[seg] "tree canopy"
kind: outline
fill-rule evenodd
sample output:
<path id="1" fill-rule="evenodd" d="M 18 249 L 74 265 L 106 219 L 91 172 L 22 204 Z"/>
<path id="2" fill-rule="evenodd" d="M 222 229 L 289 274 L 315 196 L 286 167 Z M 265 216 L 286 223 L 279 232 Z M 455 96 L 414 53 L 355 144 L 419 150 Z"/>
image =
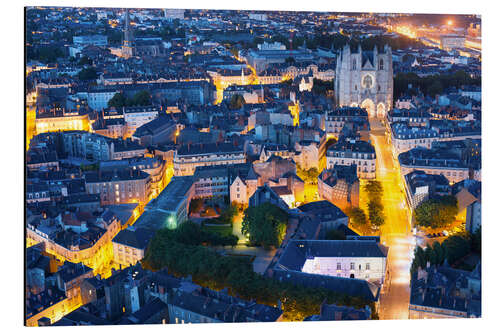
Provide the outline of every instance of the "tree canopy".
<path id="1" fill-rule="evenodd" d="M 313 86 L 312 91 L 314 94 L 326 96 L 328 91 L 333 91 L 334 89 L 334 80 L 327 81 L 319 79 L 314 78 L 313 81 Z"/>
<path id="2" fill-rule="evenodd" d="M 231 98 L 229 104 L 229 109 L 233 110 L 237 110 L 241 109 L 244 105 L 245 104 L 245 100 L 243 96 L 239 94 L 234 94 Z"/>
<path id="3" fill-rule="evenodd" d="M 62 48 L 55 46 L 45 46 L 37 47 L 29 46 L 26 48 L 27 56 L 27 60 L 37 60 L 45 63 L 49 63 L 56 62 L 57 58 L 63 57 L 65 54 Z"/>
<path id="4" fill-rule="evenodd" d="M 454 221 L 456 216 L 458 213 L 458 205 L 456 197 L 450 195 L 448 196 L 444 196 L 431 198 L 421 203 L 415 210 L 415 214 L 416 224 L 423 227 L 438 228 L 448 225 Z"/>
<path id="5" fill-rule="evenodd" d="M 481 78 L 473 78 L 463 70 L 460 70 L 452 73 L 442 73 L 434 75 L 421 77 L 412 72 L 408 73 L 397 73 L 394 78 L 394 99 L 396 99 L 407 93 L 415 94 L 418 90 L 425 94 L 433 97 L 438 94 L 442 94 L 443 91 L 451 87 L 459 88 L 463 85 L 481 85 Z M 412 89 L 409 89 L 409 85 L 411 85 Z"/>
<path id="6" fill-rule="evenodd" d="M 249 207 L 245 210 L 242 225 L 242 234 L 247 235 L 247 233 L 251 244 L 267 247 L 273 246 L 275 247 L 279 247 L 285 235 L 288 218 L 287 213 L 277 206 L 269 203 L 265 203 L 256 207 Z"/>
<path id="7" fill-rule="evenodd" d="M 81 70 L 78 74 L 78 78 L 81 80 L 94 80 L 98 77 L 96 69 L 93 67 L 89 67 Z"/>
<path id="8" fill-rule="evenodd" d="M 319 176 L 319 172 L 317 168 L 311 168 L 306 170 L 299 167 L 297 167 L 297 176 L 301 178 L 305 182 L 309 184 L 317 184 L 318 176 Z"/>
<path id="9" fill-rule="evenodd" d="M 143 268 L 151 270 L 159 270 L 167 267 L 169 274 L 179 277 L 191 276 L 194 282 L 202 286 L 216 290 L 227 288 L 229 294 L 247 300 L 254 300 L 259 303 L 273 306 L 277 306 L 280 300 L 283 305 L 283 318 L 288 321 L 302 321 L 305 317 L 319 313 L 321 302 L 326 301 L 331 304 L 350 306 L 361 308 L 368 305 L 372 308 L 373 318 L 377 318 L 373 302 L 363 299 L 333 292 L 324 288 L 312 288 L 279 281 L 254 272 L 251 260 L 247 257 L 239 256 L 223 255 L 208 247 L 200 245 L 204 237 L 197 234 L 199 230 L 191 223 L 184 223 L 176 230 L 162 229 L 157 232 L 148 246 L 145 257 L 141 262 Z"/>
<path id="10" fill-rule="evenodd" d="M 122 107 L 126 105 L 126 97 L 121 93 L 115 93 L 115 94 L 108 102 L 108 107 L 122 108 Z"/>
<path id="11" fill-rule="evenodd" d="M 126 106 L 145 106 L 150 105 L 152 101 L 150 93 L 146 90 L 141 90 L 134 94 L 133 98 L 127 98 L 121 93 L 116 93 L 108 102 L 108 107 L 112 107 L 119 108 Z"/>
<path id="12" fill-rule="evenodd" d="M 383 211 L 383 207 L 381 199 L 383 195 L 383 188 L 381 182 L 374 180 L 370 180 L 364 187 L 365 192 L 366 190 L 369 201 L 368 204 L 368 218 L 370 223 L 373 228 L 377 229 L 381 227 L 385 222 L 385 216 Z"/>
<path id="13" fill-rule="evenodd" d="M 456 266 L 467 256 L 472 253 L 481 255 L 481 250 L 476 245 L 481 242 L 481 230 L 479 229 L 472 234 L 466 233 L 456 234 L 445 239 L 442 243 L 436 242 L 424 249 L 419 246 L 415 247 L 414 258 L 411 268 L 412 275 L 419 268 L 425 268 L 428 262 L 432 265 L 442 265 L 446 259 L 449 265 Z M 470 270 L 473 267 L 469 267 Z"/>
<path id="14" fill-rule="evenodd" d="M 365 213 L 361 208 L 357 207 L 353 207 L 347 211 L 347 215 L 349 216 L 350 220 L 350 222 L 356 226 L 363 226 L 367 224 L 367 218 Z"/>

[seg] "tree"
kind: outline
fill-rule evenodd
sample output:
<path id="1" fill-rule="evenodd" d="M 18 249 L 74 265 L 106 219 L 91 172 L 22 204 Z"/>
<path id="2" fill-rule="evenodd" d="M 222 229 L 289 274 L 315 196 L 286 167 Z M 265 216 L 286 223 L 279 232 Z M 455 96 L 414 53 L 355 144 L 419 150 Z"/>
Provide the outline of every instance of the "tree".
<path id="1" fill-rule="evenodd" d="M 81 80 L 93 80 L 97 79 L 97 72 L 95 68 L 93 67 L 89 67 L 81 70 L 78 74 L 78 78 Z"/>
<path id="2" fill-rule="evenodd" d="M 233 110 L 237 110 L 241 109 L 244 105 L 245 104 L 245 100 L 243 96 L 239 94 L 235 94 L 231 97 L 229 105 L 229 109 Z"/>
<path id="3" fill-rule="evenodd" d="M 334 89 L 334 80 L 326 81 L 314 78 L 313 81 L 313 86 L 312 91 L 314 94 L 326 96 L 328 90 L 333 91 Z"/>
<path id="4" fill-rule="evenodd" d="M 218 218 L 219 221 L 223 224 L 231 224 L 231 226 L 233 222 L 233 218 L 237 215 L 238 211 L 238 209 L 236 205 L 234 204 L 230 204 L 227 208 L 223 210 Z"/>
<path id="5" fill-rule="evenodd" d="M 267 247 L 273 246 L 275 247 L 279 247 L 285 235 L 288 218 L 287 213 L 277 206 L 269 203 L 265 203 L 256 207 L 250 207 L 245 210 L 241 230 L 242 234 L 247 235 L 251 244 Z"/>
<path id="6" fill-rule="evenodd" d="M 128 102 L 129 106 L 146 106 L 151 104 L 151 94 L 146 90 L 141 90 L 134 94 L 133 98 Z"/>
<path id="7" fill-rule="evenodd" d="M 474 231 L 471 235 L 471 248 L 475 253 L 480 254 L 481 254 L 481 227 L 480 227 Z"/>
<path id="8" fill-rule="evenodd" d="M 363 226 L 367 224 L 367 218 L 365 213 L 361 208 L 357 207 L 352 207 L 354 208 L 349 209 L 347 213 L 350 219 L 350 222 L 355 225 L 359 226 Z"/>
<path id="9" fill-rule="evenodd" d="M 364 186 L 364 190 L 368 193 L 368 196 L 370 200 L 379 200 L 383 192 L 383 188 L 381 183 L 380 182 L 375 180 L 371 180 Z"/>
<path id="10" fill-rule="evenodd" d="M 84 56 L 80 58 L 78 62 L 78 65 L 82 66 L 85 65 L 90 65 L 90 67 L 93 63 L 92 58 L 91 60 L 88 56 Z"/>
<path id="11" fill-rule="evenodd" d="M 458 206 L 456 197 L 449 195 L 451 196 L 443 196 L 429 199 L 423 202 L 416 208 L 415 213 L 416 224 L 423 227 L 438 228 L 448 225 L 454 221 L 456 216 L 458 213 Z"/>
<path id="12" fill-rule="evenodd" d="M 454 264 L 458 260 L 466 256 L 471 252 L 471 248 L 469 238 L 465 235 L 453 235 L 444 240 L 442 245 L 445 247 L 445 254 L 449 264 Z"/>
<path id="13" fill-rule="evenodd" d="M 432 250 L 428 259 L 432 265 L 441 265 L 444 261 L 446 257 L 446 249 L 437 241 L 432 244 Z"/>
<path id="14" fill-rule="evenodd" d="M 425 254 L 424 250 L 419 246 L 417 246 L 414 253 L 414 260 L 412 264 L 412 268 L 414 264 L 414 268 L 417 269 L 418 267 L 422 268 L 426 267 L 428 259 Z"/>
<path id="15" fill-rule="evenodd" d="M 381 227 L 385 222 L 385 217 L 383 213 L 383 207 L 381 203 L 380 202 L 370 201 L 368 204 L 368 214 L 369 220 L 371 225 L 377 229 Z"/>
<path id="16" fill-rule="evenodd" d="M 45 63 L 49 63 L 56 62 L 57 58 L 64 57 L 64 52 L 62 48 L 54 46 L 44 46 L 40 47 L 28 46 L 27 49 L 27 58 L 31 60 L 38 60 Z"/>
<path id="17" fill-rule="evenodd" d="M 428 95 L 429 95 L 432 97 L 434 97 L 436 95 L 441 95 L 443 92 L 443 86 L 440 81 L 436 80 L 430 85 L 427 91 Z"/>
<path id="18" fill-rule="evenodd" d="M 297 176 L 298 176 L 307 183 L 310 184 L 316 184 L 318 179 L 319 173 L 318 169 L 314 167 L 306 170 L 299 167 L 297 167 Z"/>
<path id="19" fill-rule="evenodd" d="M 108 102 L 108 107 L 122 108 L 123 107 L 126 105 L 126 100 L 125 96 L 121 93 L 115 93 L 115 94 Z"/>

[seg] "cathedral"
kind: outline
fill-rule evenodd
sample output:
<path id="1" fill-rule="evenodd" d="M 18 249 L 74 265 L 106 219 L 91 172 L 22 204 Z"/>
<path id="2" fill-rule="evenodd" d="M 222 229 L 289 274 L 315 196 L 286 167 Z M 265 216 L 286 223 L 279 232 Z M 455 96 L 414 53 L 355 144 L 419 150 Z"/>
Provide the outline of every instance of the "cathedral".
<path id="1" fill-rule="evenodd" d="M 358 106 L 366 109 L 370 117 L 384 117 L 392 107 L 393 97 L 393 80 L 392 53 L 390 47 L 386 45 L 381 53 L 378 52 L 377 47 L 370 51 L 366 51 L 362 50 L 360 44 L 356 52 L 352 52 L 348 44 L 337 55 L 335 83 L 335 95 L 338 106 Z"/>

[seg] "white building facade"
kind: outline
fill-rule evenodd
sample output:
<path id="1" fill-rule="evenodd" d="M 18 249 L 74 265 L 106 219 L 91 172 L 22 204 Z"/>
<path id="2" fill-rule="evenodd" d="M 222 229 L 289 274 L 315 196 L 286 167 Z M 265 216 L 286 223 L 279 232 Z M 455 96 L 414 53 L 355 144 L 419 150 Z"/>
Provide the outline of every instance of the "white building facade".
<path id="1" fill-rule="evenodd" d="M 337 103 L 341 106 L 358 106 L 366 108 L 370 117 L 385 117 L 388 111 L 392 109 L 393 89 L 393 79 L 392 52 L 390 47 L 386 45 L 380 54 L 376 47 L 371 51 L 363 51 L 359 45 L 357 52 L 351 52 L 349 45 L 346 45 L 338 55 L 335 79 L 335 89 Z"/>

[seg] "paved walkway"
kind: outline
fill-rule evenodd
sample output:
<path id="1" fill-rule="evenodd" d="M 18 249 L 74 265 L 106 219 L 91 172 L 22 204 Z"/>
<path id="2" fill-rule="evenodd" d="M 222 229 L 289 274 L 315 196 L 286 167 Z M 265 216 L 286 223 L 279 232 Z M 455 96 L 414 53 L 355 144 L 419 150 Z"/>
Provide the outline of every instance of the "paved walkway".
<path id="1" fill-rule="evenodd" d="M 263 274 L 266 268 L 268 267 L 276 252 L 276 249 L 271 250 L 267 250 L 261 247 L 251 247 L 244 245 L 238 245 L 233 248 L 231 247 L 225 247 L 224 251 L 229 254 L 250 255 L 255 256 L 253 264 L 254 271 L 259 274 Z"/>

